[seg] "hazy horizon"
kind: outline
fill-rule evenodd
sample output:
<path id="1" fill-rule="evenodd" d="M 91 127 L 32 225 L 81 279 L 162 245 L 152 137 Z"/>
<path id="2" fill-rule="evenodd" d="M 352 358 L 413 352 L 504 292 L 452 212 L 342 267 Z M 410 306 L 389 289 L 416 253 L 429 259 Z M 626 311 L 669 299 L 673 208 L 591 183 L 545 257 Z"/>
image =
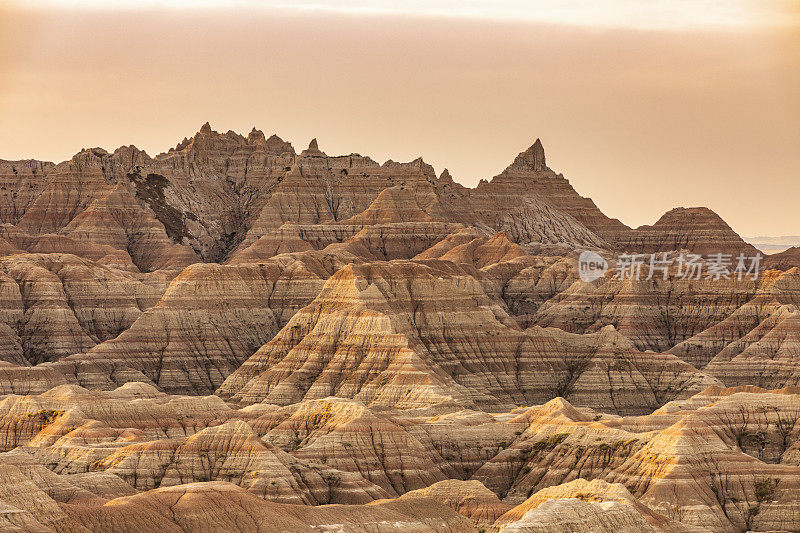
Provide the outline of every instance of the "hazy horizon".
<path id="1" fill-rule="evenodd" d="M 520 152 L 541 137 L 550 167 L 566 176 L 581 195 L 591 197 L 606 214 L 634 227 L 652 223 L 672 207 L 705 205 L 718 213 L 741 235 L 800 235 L 795 203 L 800 187 L 800 29 L 796 2 L 766 1 L 758 11 L 747 12 L 748 2 L 731 2 L 732 10 L 712 1 L 699 2 L 694 20 L 656 1 L 657 12 L 631 1 L 610 2 L 629 7 L 631 24 L 620 18 L 591 17 L 573 0 L 571 10 L 527 12 L 523 2 L 505 2 L 517 21 L 474 9 L 446 17 L 448 2 L 412 3 L 400 11 L 382 2 L 305 2 L 297 9 L 274 3 L 189 1 L 167 9 L 160 2 L 146 2 L 147 9 L 135 9 L 130 2 L 112 2 L 113 8 L 99 8 L 97 3 L 46 1 L 37 8 L 17 0 L 0 8 L 0 158 L 64 161 L 84 147 L 100 146 L 109 150 L 131 143 L 153 155 L 168 149 L 209 121 L 215 130 L 247 134 L 253 126 L 291 142 L 300 151 L 314 136 L 328 155 L 358 152 L 379 161 L 424 159 L 469 187 L 500 172 Z"/>

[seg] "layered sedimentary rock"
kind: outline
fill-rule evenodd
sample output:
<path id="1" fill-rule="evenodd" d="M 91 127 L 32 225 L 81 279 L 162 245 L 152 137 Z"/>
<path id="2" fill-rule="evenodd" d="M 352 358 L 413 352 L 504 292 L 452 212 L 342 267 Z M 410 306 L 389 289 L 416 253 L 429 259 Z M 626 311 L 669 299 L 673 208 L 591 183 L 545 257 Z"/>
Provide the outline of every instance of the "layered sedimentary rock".
<path id="1" fill-rule="evenodd" d="M 645 414 L 675 398 L 688 397 L 711 386 L 722 385 L 720 381 L 707 372 L 703 372 L 671 354 L 638 351 L 631 341 L 615 330 L 613 326 L 606 326 L 595 334 L 571 335 L 556 329 L 543 329 L 536 327 L 528 331 L 531 336 L 542 336 L 554 339 L 559 345 L 564 347 L 566 367 L 557 384 L 556 395 L 567 398 L 572 403 L 602 411 L 623 414 Z"/>
<path id="2" fill-rule="evenodd" d="M 740 254 L 751 257 L 759 253 L 757 249 L 746 242 L 737 234 L 713 211 L 705 207 L 686 208 L 680 207 L 667 212 L 653 226 L 642 226 L 628 233 L 628 239 L 619 238 L 614 241 L 621 250 L 648 254 L 658 252 L 664 252 L 676 250 L 687 250 L 693 253 L 703 255 L 720 253 L 730 254 L 734 257 Z"/>
<path id="3" fill-rule="evenodd" d="M 617 220 L 606 217 L 591 200 L 580 196 L 563 176 L 552 171 L 546 164 L 544 147 L 538 138 L 531 147 L 520 153 L 504 171 L 488 182 L 482 181 L 474 191 L 475 203 L 481 214 L 491 212 L 503 222 L 497 229 L 514 235 L 520 233 L 525 234 L 528 230 L 527 215 L 531 211 L 551 206 L 567 216 L 572 224 L 563 219 L 556 225 L 560 233 L 570 226 L 574 227 L 576 241 L 582 245 L 601 244 L 604 240 L 609 244 L 614 236 L 629 229 Z M 516 207 L 516 212 L 508 212 L 510 207 Z M 535 204 L 528 204 L 530 198 Z M 546 199 L 544 204 L 538 199 Z M 560 237 L 557 242 L 564 242 Z"/>
<path id="4" fill-rule="evenodd" d="M 13 527 L 28 530 L 104 531 L 125 526 L 134 531 L 146 524 L 192 524 L 183 520 L 208 520 L 223 530 L 237 531 L 227 517 L 252 529 L 262 515 L 277 525 L 278 516 L 299 518 L 285 527 L 340 523 L 350 531 L 365 526 L 380 531 L 385 510 L 392 509 L 393 527 L 475 531 L 625 530 L 636 531 L 791 531 L 800 512 L 795 494 L 800 483 L 800 409 L 798 389 L 712 388 L 685 399 L 673 401 L 648 416 L 618 417 L 576 407 L 561 399 L 507 413 L 444 410 L 435 415 L 421 411 L 372 410 L 356 402 L 335 397 L 283 407 L 263 403 L 236 410 L 215 397 L 173 397 L 148 386 L 129 384 L 115 391 L 97 392 L 66 385 L 41 395 L 8 397 L 0 403 L 0 429 L 7 452 L 0 454 L 0 499 L 15 510 L 3 515 Z M 164 516 L 162 497 L 172 502 L 173 512 Z M 339 522 L 325 522 L 317 517 L 338 517 Z M 344 507 L 324 505 L 336 501 L 351 504 Z M 224 514 L 213 502 L 223 502 Z"/>
<path id="5" fill-rule="evenodd" d="M 643 268 L 639 277 L 621 279 L 616 270 L 609 271 L 605 277 L 591 283 L 576 281 L 537 307 L 532 315 L 528 317 L 529 323 L 557 328 L 576 333 L 592 333 L 610 324 L 642 350 L 667 351 L 727 320 L 756 296 L 760 287 L 767 283 L 763 277 L 754 281 L 750 275 L 739 280 L 736 276 L 714 280 L 701 275 L 700 279 L 675 277 L 673 269 L 666 279 L 659 272 L 650 279 L 648 268 Z M 524 304 L 530 287 L 519 287 L 511 297 L 512 304 Z M 701 366 L 708 362 L 688 357 L 690 363 Z M 538 297 L 538 290 L 534 290 L 534 297 Z"/>
<path id="6" fill-rule="evenodd" d="M 596 478 L 624 484 L 633 495 L 656 512 L 689 525 L 701 526 L 714 531 L 725 531 L 753 527 L 759 519 L 765 529 L 782 529 L 793 523 L 796 510 L 784 491 L 794 490 L 798 472 L 795 466 L 769 464 L 753 458 L 718 433 L 719 416 L 701 409 L 690 413 L 674 411 L 674 417 L 658 412 L 651 417 L 612 420 L 608 423 L 594 422 L 565 413 L 557 419 L 549 418 L 533 423 L 520 439 L 477 472 L 475 477 L 513 502 L 543 488 L 579 478 L 590 479 Z M 723 418 L 732 420 L 735 428 L 743 410 L 747 421 L 760 409 L 759 404 L 746 406 L 730 404 L 719 408 Z M 767 404 L 777 401 L 775 418 L 786 417 L 781 398 L 767 395 L 762 398 Z M 512 475 L 499 486 L 490 480 L 506 477 L 510 464 Z"/>
<path id="7" fill-rule="evenodd" d="M 281 255 L 263 264 L 228 266 L 213 264 L 196 264 L 186 269 L 172 281 L 158 304 L 141 315 L 132 326 L 116 338 L 95 347 L 84 355 L 70 356 L 69 361 L 102 365 L 122 364 L 143 371 L 156 385 L 173 392 L 200 393 L 212 392 L 245 360 L 274 335 L 296 310 L 311 301 L 322 287 L 325 279 L 345 264 L 359 259 L 345 252 L 314 252 Z"/>
<path id="8" fill-rule="evenodd" d="M 487 295 L 473 266 L 458 267 L 446 261 L 397 261 L 344 267 L 328 281 L 316 300 L 293 316 L 283 329 L 229 377 L 218 392 L 245 405 L 263 401 L 282 405 L 334 395 L 355 398 L 367 404 L 410 408 L 449 402 L 486 409 L 505 409 L 561 395 L 575 398 L 582 403 L 622 413 L 652 410 L 678 395 L 688 395 L 720 382 L 669 354 L 641 354 L 612 328 L 590 337 L 570 336 L 558 330 L 531 329 L 523 332 L 505 310 Z"/>
<path id="9" fill-rule="evenodd" d="M 800 303 L 800 286 L 797 269 L 786 271 L 768 271 L 759 279 L 757 293 L 723 320 L 675 346 L 672 352 L 715 375 L 728 385 L 756 385 L 770 388 L 797 384 L 796 361 L 796 330 L 797 310 Z"/>
<path id="10" fill-rule="evenodd" d="M 770 255 L 765 260 L 765 264 L 769 267 L 784 270 L 788 270 L 796 267 L 800 267 L 800 247 L 792 247 L 780 253 Z"/>
<path id="11" fill-rule="evenodd" d="M 304 402 L 283 409 L 277 412 L 253 406 L 255 412 L 268 411 L 250 422 L 256 431 L 263 433 L 265 439 L 303 461 L 326 465 L 340 471 L 357 473 L 371 483 L 380 487 L 388 495 L 395 496 L 426 487 L 455 476 L 455 471 L 424 444 L 391 419 L 372 412 L 363 405 L 357 402 L 328 399 Z"/>
<path id="12" fill-rule="evenodd" d="M 206 123 L 197 133 L 155 158 L 130 145 L 115 150 L 85 149 L 66 162 L 1 161 L 0 174 L 0 529 L 11 531 L 265 530 L 308 531 L 793 531 L 800 522 L 800 373 L 800 276 L 792 250 L 769 257 L 743 277 L 734 272 L 738 255 L 756 255 L 712 210 L 675 208 L 651 226 L 632 229 L 606 215 L 548 166 L 540 140 L 524 151 L 500 174 L 470 190 L 422 161 L 380 163 L 359 154 L 328 156 L 314 140 L 301 153 L 275 135 L 217 133 Z M 580 279 L 577 257 L 587 248 L 603 256 L 611 269 L 593 282 Z M 702 276 L 683 276 L 676 263 L 689 252 L 702 255 Z M 645 258 L 638 275 L 624 275 L 623 252 Z M 731 260 L 728 270 L 712 274 L 713 255 Z M 658 270 L 645 263 L 653 252 L 673 266 Z"/>
<path id="13" fill-rule="evenodd" d="M 497 496 L 476 480 L 467 481 L 447 480 L 436 483 L 425 488 L 409 492 L 400 497 L 398 501 L 407 501 L 420 500 L 423 506 L 428 499 L 443 503 L 460 514 L 469 518 L 478 526 L 478 531 L 487 529 L 496 522 L 503 513 L 507 512 L 510 506 L 502 503 Z"/>
<path id="14" fill-rule="evenodd" d="M 492 237 L 483 237 L 470 230 L 465 230 L 455 233 L 419 254 L 414 258 L 419 259 L 438 259 L 450 261 L 457 263 L 466 263 L 481 268 L 498 263 L 512 260 L 527 255 L 522 248 L 509 240 L 505 233 L 498 233 Z"/>
<path id="15" fill-rule="evenodd" d="M 320 150 L 316 140 L 298 155 L 291 145 L 274 135 L 268 138 L 255 128 L 247 137 L 231 132 L 217 133 L 206 123 L 198 132 L 165 153 L 152 157 L 132 146 L 124 146 L 111 153 L 99 148 L 84 149 L 69 161 L 57 165 L 32 161 L 2 161 L 3 186 L 8 190 L 0 221 L 15 225 L 32 238 L 45 234 L 61 234 L 75 241 L 109 246 L 127 251 L 139 269 L 180 267 L 197 260 L 219 261 L 245 249 L 287 223 L 310 224 L 350 223 L 364 227 L 390 223 L 446 222 L 476 226 L 491 234 L 503 230 L 514 242 L 602 246 L 641 252 L 691 247 L 700 251 L 720 249 L 727 253 L 752 252 L 714 213 L 706 209 L 676 209 L 652 226 L 633 230 L 604 215 L 590 199 L 581 197 L 563 176 L 547 167 L 543 146 L 539 139 L 500 174 L 474 189 L 463 188 L 445 171 L 439 177 L 421 158 L 406 164 L 388 161 L 382 165 L 362 155 L 329 156 Z"/>
<path id="16" fill-rule="evenodd" d="M 133 324 L 145 310 L 155 305 L 166 287 L 167 279 L 159 275 L 145 277 L 112 269 L 69 254 L 17 254 L 0 259 L 0 292 L 3 304 L 0 313 L 0 332 L 6 338 L 0 349 L 0 355 L 5 361 L 26 365 L 55 360 L 72 354 L 86 351 L 99 343 L 113 338 Z"/>
<path id="17" fill-rule="evenodd" d="M 409 163 L 386 162 L 382 165 L 357 154 L 331 158 L 319 150 L 316 141 L 298 156 L 289 144 L 255 130 L 246 138 L 232 132 L 218 134 L 206 124 L 199 132 L 166 153 L 153 158 L 132 146 L 122 147 L 112 153 L 96 148 L 83 150 L 69 161 L 56 165 L 33 162 L 3 162 L 11 170 L 10 187 L 21 188 L 34 181 L 23 199 L 15 199 L 0 220 L 15 225 L 31 240 L 43 234 L 58 234 L 67 239 L 59 251 L 70 241 L 76 250 L 84 243 L 126 251 L 138 269 L 177 268 L 198 260 L 215 261 L 246 248 L 286 223 L 314 224 L 345 223 L 359 227 L 401 222 L 411 223 L 478 224 L 492 231 L 506 230 L 521 242 L 567 242 L 586 245 L 603 242 L 579 222 L 529 186 L 535 182 L 526 173 L 541 173 L 541 168 L 521 155 L 505 174 L 514 177 L 497 180 L 489 189 L 472 191 L 456 184 L 446 172 L 437 178 L 432 168 L 419 159 Z M 423 227 L 411 232 L 421 236 L 429 231 Z"/>
<path id="18" fill-rule="evenodd" d="M 477 531 L 470 520 L 437 501 L 394 501 L 368 506 L 344 506 L 338 505 L 315 507 L 266 502 L 229 483 L 216 482 L 184 485 L 156 490 L 130 497 L 112 500 L 100 507 L 65 506 L 74 523 L 92 531 L 105 531 L 136 532 L 157 528 L 161 531 L 188 531 L 273 532 L 278 528 L 282 531 L 298 533 L 311 530 L 363 533 L 416 532 L 469 533 Z"/>
<path id="19" fill-rule="evenodd" d="M 466 403 L 509 404 L 514 396 L 523 403 L 526 392 L 520 386 L 519 373 L 530 372 L 528 359 L 534 358 L 534 347 L 524 334 L 514 328 L 510 318 L 484 294 L 478 281 L 448 262 L 395 262 L 347 266 L 335 274 L 312 304 L 297 313 L 276 337 L 259 350 L 226 381 L 219 392 L 245 403 L 263 401 L 284 404 L 336 394 L 356 398 L 370 404 L 416 406 L 455 399 Z M 508 371 L 516 372 L 503 378 L 490 377 L 489 354 L 499 350 L 505 350 Z M 473 362 L 466 367 L 458 355 L 471 351 Z M 537 394 L 533 378 L 528 386 L 531 395 Z M 516 352 L 521 352 L 519 365 L 515 359 Z M 434 328 L 428 327 L 430 323 L 442 324 Z"/>
<path id="20" fill-rule="evenodd" d="M 629 532 L 673 532 L 706 531 L 701 528 L 693 528 L 654 512 L 640 502 L 621 484 L 613 484 L 597 479 L 590 481 L 578 479 L 567 483 L 542 489 L 521 504 L 508 511 L 495 522 L 492 529 L 501 532 L 521 532 L 576 531 L 602 531 L 609 530 Z"/>
<path id="21" fill-rule="evenodd" d="M 312 465 L 301 461 L 262 441 L 245 422 L 231 422 L 214 427 L 205 429 L 187 438 L 134 444 L 119 449 L 90 467 L 118 475 L 139 490 L 179 485 L 196 481 L 207 481 L 221 479 L 234 483 L 265 499 L 282 503 L 313 504 L 343 503 L 354 504 L 365 503 L 388 494 L 358 474 L 349 474 L 324 465 Z"/>

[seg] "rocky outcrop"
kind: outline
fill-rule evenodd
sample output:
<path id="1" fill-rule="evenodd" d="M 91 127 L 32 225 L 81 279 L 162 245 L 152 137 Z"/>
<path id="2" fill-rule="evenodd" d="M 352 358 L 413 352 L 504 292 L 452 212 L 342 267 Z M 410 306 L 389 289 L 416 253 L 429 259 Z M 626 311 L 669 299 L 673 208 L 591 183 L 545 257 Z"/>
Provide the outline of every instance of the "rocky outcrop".
<path id="1" fill-rule="evenodd" d="M 218 390 L 222 396 L 246 405 L 263 401 L 282 405 L 335 395 L 358 399 L 366 404 L 408 408 L 451 402 L 467 407 L 504 409 L 561 395 L 595 407 L 621 413 L 650 411 L 676 396 L 689 395 L 720 382 L 671 355 L 641 354 L 611 327 L 592 337 L 571 336 L 558 330 L 520 330 L 512 318 L 486 294 L 473 267 L 458 267 L 445 261 L 397 262 L 351 265 L 334 274 L 312 304 L 297 312 L 281 331 L 232 374 Z"/>
<path id="2" fill-rule="evenodd" d="M 420 159 L 405 164 L 388 161 L 382 165 L 358 154 L 331 157 L 319 150 L 316 141 L 298 156 L 289 144 L 254 129 L 246 138 L 233 132 L 215 133 L 207 123 L 193 136 L 169 151 L 154 158 L 130 145 L 109 153 L 99 148 L 85 149 L 67 162 L 57 165 L 30 162 L 3 162 L 11 171 L 9 187 L 22 188 L 22 182 L 36 182 L 0 221 L 18 225 L 31 239 L 44 234 L 59 234 L 68 239 L 58 251 L 76 252 L 84 242 L 110 250 L 125 250 L 139 269 L 179 268 L 198 260 L 218 261 L 246 249 L 279 229 L 284 223 L 307 224 L 347 223 L 357 228 L 353 234 L 370 225 L 431 223 L 477 225 L 491 232 L 506 231 L 517 242 L 570 243 L 574 245 L 597 245 L 603 242 L 547 195 L 562 188 L 569 192 L 552 194 L 582 200 L 566 183 L 539 190 L 529 174 L 555 179 L 544 165 L 544 153 L 540 142 L 519 157 L 490 188 L 471 191 L 454 182 L 447 172 L 437 178 L 432 168 Z M 404 240 L 424 239 L 430 227 L 420 226 L 404 230 Z M 260 244 L 258 254 L 244 257 L 266 259 L 266 251 L 279 252 L 280 246 Z M 448 234 L 438 228 L 434 242 Z M 401 255 L 408 259 L 425 248 Z"/>
<path id="3" fill-rule="evenodd" d="M 356 473 L 383 490 L 386 495 L 395 496 L 423 488 L 455 476 L 454 470 L 421 442 L 395 421 L 374 413 L 358 402 L 327 398 L 293 405 L 276 412 L 272 409 L 250 423 L 265 439 L 301 460 L 326 465 L 340 471 Z"/>
<path id="4" fill-rule="evenodd" d="M 789 270 L 796 267 L 800 267 L 800 247 L 792 247 L 782 252 L 770 255 L 766 257 L 764 262 L 767 267 L 783 270 Z"/>
<path id="5" fill-rule="evenodd" d="M 239 421 L 205 429 L 187 438 L 167 441 L 155 441 L 125 446 L 90 467 L 115 474 L 141 490 L 179 485 L 199 481 L 224 480 L 232 482 L 265 499 L 283 503 L 310 504 L 344 503 L 353 504 L 365 503 L 388 494 L 358 474 L 348 474 L 323 465 L 317 466 L 302 462 L 262 441 L 246 423 Z"/>
<path id="6" fill-rule="evenodd" d="M 297 516 L 305 526 L 341 507 L 326 505 L 331 502 L 349 503 L 338 524 L 362 524 L 381 509 L 395 509 L 395 523 L 419 527 L 418 517 L 437 517 L 441 521 L 421 523 L 463 527 L 465 531 L 539 531 L 576 529 L 686 532 L 691 531 L 791 530 L 800 508 L 795 495 L 800 482 L 798 389 L 766 390 L 750 387 L 728 389 L 713 387 L 688 398 L 673 401 L 649 415 L 621 417 L 600 414 L 560 399 L 499 414 L 460 410 L 375 410 L 348 399 L 329 398 L 282 407 L 263 403 L 236 410 L 215 397 L 175 397 L 141 384 L 129 384 L 115 391 L 97 392 L 66 385 L 40 395 L 8 397 L 0 403 L 0 430 L 6 451 L 0 454 L 0 500 L 17 510 L 3 516 L 19 527 L 76 531 L 105 529 L 116 523 L 135 524 L 161 516 L 159 496 L 197 491 L 223 502 L 228 492 L 254 508 L 239 516 L 241 505 L 226 510 L 249 524 L 258 509 L 280 508 L 283 516 Z M 180 496 L 180 503 L 214 523 L 213 504 L 191 507 L 192 497 Z M 175 522 L 181 514 L 176 506 L 167 518 Z M 130 511 L 128 502 L 140 502 Z"/>
<path id="7" fill-rule="evenodd" d="M 465 230 L 450 236 L 416 256 L 415 259 L 438 259 L 450 261 L 457 263 L 466 263 L 481 268 L 494 264 L 512 260 L 527 255 L 522 248 L 509 240 L 505 233 L 498 233 L 491 238 L 476 236 L 473 231 Z"/>
<path id="8" fill-rule="evenodd" d="M 800 276 L 792 250 L 765 258 L 758 273 L 707 275 L 715 254 L 754 256 L 757 252 L 708 208 L 673 209 L 653 225 L 632 229 L 604 214 L 550 167 L 538 140 L 500 174 L 470 190 L 422 161 L 379 163 L 363 155 L 328 156 L 315 139 L 299 154 L 285 141 L 254 129 L 247 136 L 216 132 L 206 123 L 197 133 L 155 158 L 130 145 L 115 150 L 85 149 L 63 164 L 0 160 L 0 531 L 276 531 L 671 531 L 791 531 L 800 518 L 800 372 Z M 643 264 L 638 277 L 618 275 L 622 251 L 677 260 L 663 273 Z M 611 270 L 593 281 L 582 281 L 576 266 L 583 250 L 592 250 L 607 261 Z M 701 254 L 704 276 L 682 277 L 675 263 L 686 252 Z"/>
<path id="9" fill-rule="evenodd" d="M 0 161 L 0 223 L 17 224 L 31 205 L 41 193 L 46 184 L 45 176 L 54 170 L 55 165 L 51 163 L 32 160 L 16 161 Z"/>
<path id="10" fill-rule="evenodd" d="M 512 306 L 523 306 L 534 311 L 526 317 L 528 323 L 548 327 L 554 327 L 575 333 L 590 333 L 610 325 L 633 342 L 639 350 L 668 351 L 728 320 L 748 304 L 768 281 L 763 277 L 754 281 L 748 276 L 738 280 L 734 275 L 727 279 L 683 279 L 670 275 L 666 280 L 658 274 L 649 279 L 648 271 L 645 267 L 638 279 L 618 279 L 616 271 L 611 270 L 602 278 L 589 284 L 576 279 L 573 271 L 564 276 L 563 289 L 534 308 L 527 300 L 541 301 L 540 288 L 516 285 L 514 292 L 505 294 Z M 688 362 L 701 368 L 709 361 L 680 352 Z"/>
<path id="11" fill-rule="evenodd" d="M 610 219 L 601 212 L 590 198 L 581 197 L 561 174 L 557 174 L 546 166 L 544 150 L 541 142 L 538 138 L 531 147 L 519 154 L 512 164 L 490 181 L 480 183 L 475 190 L 475 195 L 480 198 L 481 207 L 495 211 L 518 205 L 520 198 L 542 198 L 596 236 L 591 240 L 594 244 L 615 242 L 620 234 L 624 234 L 630 229 L 616 219 Z"/>
<path id="12" fill-rule="evenodd" d="M 0 313 L 0 334 L 7 338 L 0 349 L 0 355 L 5 361 L 26 365 L 56 360 L 72 354 L 86 351 L 103 341 L 112 339 L 131 326 L 145 311 L 156 303 L 165 289 L 167 280 L 161 275 L 146 277 L 107 268 L 96 263 L 67 254 L 17 254 L 0 259 L 0 292 L 3 303 Z"/>
<path id="13" fill-rule="evenodd" d="M 206 530 L 240 532 L 272 532 L 276 530 L 301 533 L 309 530 L 388 533 L 425 531 L 447 533 L 471 533 L 476 531 L 471 521 L 442 504 L 432 500 L 420 501 L 394 501 L 368 506 L 344 506 L 338 505 L 315 507 L 266 502 L 230 483 L 216 482 L 183 485 L 151 491 L 134 496 L 112 500 L 100 507 L 65 506 L 65 510 L 77 524 L 89 531 L 107 531 L 134 532 L 157 528 L 162 531 L 195 531 Z"/>
<path id="14" fill-rule="evenodd" d="M 794 331 L 800 291 L 798 270 L 791 270 L 786 272 L 774 271 L 767 272 L 761 279 L 756 292 L 751 299 L 736 309 L 726 318 L 677 345 L 671 351 L 680 357 L 706 369 L 729 385 L 745 385 L 749 384 L 767 387 L 780 387 L 797 383 L 794 361 Z"/>
<path id="15" fill-rule="evenodd" d="M 504 532 L 593 531 L 665 532 L 702 532 L 706 529 L 687 526 L 657 513 L 641 503 L 621 484 L 607 482 L 597 479 L 590 481 L 577 479 L 567 483 L 542 489 L 500 517 L 493 525 L 492 530 Z"/>
<path id="16" fill-rule="evenodd" d="M 759 253 L 756 248 L 748 244 L 725 223 L 719 215 L 704 207 L 687 208 L 679 207 L 667 212 L 653 226 L 642 226 L 628 233 L 628 239 L 619 238 L 614 242 L 620 250 L 647 254 L 679 250 L 686 250 L 692 253 L 703 255 L 722 253 L 731 255 L 735 259 L 740 253 L 750 258 Z"/>
<path id="17" fill-rule="evenodd" d="M 353 256 L 310 251 L 298 256 L 279 256 L 268 263 L 236 266 L 224 266 L 213 264 L 196 264 L 186 269 L 172 281 L 158 304 L 144 312 L 131 327 L 116 338 L 98 345 L 84 355 L 70 356 L 69 361 L 99 364 L 121 364 L 142 371 L 157 385 L 169 391 L 188 393 L 209 393 L 216 389 L 228 375 L 274 335 L 296 310 L 311 301 L 322 287 L 325 279 Z"/>
<path id="18" fill-rule="evenodd" d="M 447 480 L 436 483 L 425 488 L 409 492 L 400 497 L 398 501 L 422 500 L 421 504 L 428 499 L 443 503 L 460 514 L 469 518 L 478 526 L 478 530 L 484 530 L 495 524 L 499 517 L 507 511 L 510 506 L 503 504 L 498 497 L 477 480 L 465 481 Z"/>

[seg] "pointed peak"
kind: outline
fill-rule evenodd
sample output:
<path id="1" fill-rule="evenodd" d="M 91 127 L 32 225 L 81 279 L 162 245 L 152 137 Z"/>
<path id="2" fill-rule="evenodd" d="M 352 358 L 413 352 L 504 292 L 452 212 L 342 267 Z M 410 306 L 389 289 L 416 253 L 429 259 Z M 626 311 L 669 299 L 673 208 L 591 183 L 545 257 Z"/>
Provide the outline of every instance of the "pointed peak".
<path id="1" fill-rule="evenodd" d="M 200 130 L 200 133 L 211 133 L 212 131 L 211 127 L 209 122 L 208 121 L 204 123 Z"/>
<path id="2" fill-rule="evenodd" d="M 527 170 L 540 171 L 546 169 L 546 161 L 544 149 L 540 139 L 538 137 L 532 146 L 518 155 L 512 164 L 508 169 Z"/>
<path id="3" fill-rule="evenodd" d="M 319 149 L 318 143 L 316 138 L 313 138 L 309 144 L 308 148 L 302 151 L 300 155 L 306 158 L 312 158 L 327 157 L 326 154 Z"/>
<path id="4" fill-rule="evenodd" d="M 247 141 L 251 144 L 257 141 L 261 140 L 265 140 L 265 136 L 263 132 L 253 127 L 253 128 L 247 137 Z"/>
<path id="5" fill-rule="evenodd" d="M 184 138 L 176 147 L 172 148 L 169 149 L 169 152 L 181 151 L 191 144 L 191 139 L 184 137 Z"/>
<path id="6" fill-rule="evenodd" d="M 439 180 L 446 183 L 449 183 L 454 181 L 452 177 L 447 168 L 445 168 L 442 172 L 439 177 Z"/>

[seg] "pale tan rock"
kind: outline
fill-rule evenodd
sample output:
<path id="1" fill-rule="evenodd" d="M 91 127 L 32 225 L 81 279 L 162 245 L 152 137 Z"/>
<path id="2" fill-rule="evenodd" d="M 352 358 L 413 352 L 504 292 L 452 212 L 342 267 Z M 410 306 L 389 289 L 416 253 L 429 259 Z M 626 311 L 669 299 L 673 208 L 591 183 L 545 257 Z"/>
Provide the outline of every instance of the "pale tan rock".
<path id="1" fill-rule="evenodd" d="M 471 521 L 442 504 L 434 501 L 394 501 L 366 506 L 348 506 L 334 505 L 313 507 L 266 502 L 230 483 L 215 482 L 191 484 L 154 490 L 135 496 L 112 500 L 102 507 L 93 508 L 69 507 L 65 509 L 76 521 L 91 531 L 138 532 L 154 528 L 167 532 L 200 531 L 260 532 L 269 533 L 278 530 L 287 532 L 324 531 L 345 531 L 359 533 L 419 532 L 464 533 L 477 531 Z"/>
<path id="2" fill-rule="evenodd" d="M 518 520 L 505 525 L 499 531 L 503 533 L 568 533 L 586 531 L 598 532 L 647 533 L 654 533 L 660 530 L 647 523 L 643 518 L 627 505 L 614 501 L 599 503 L 588 502 L 578 499 L 569 498 L 548 501 L 529 511 Z"/>
<path id="3" fill-rule="evenodd" d="M 423 488 L 453 476 L 455 472 L 434 453 L 405 429 L 389 418 L 375 415 L 359 402 L 330 398 L 291 406 L 251 422 L 254 428 L 268 441 L 306 462 L 324 464 L 341 471 L 357 473 L 392 496 Z"/>
<path id="4" fill-rule="evenodd" d="M 299 228 L 293 224 L 287 223 L 267 234 L 260 237 L 249 246 L 236 252 L 229 260 L 229 264 L 238 264 L 253 263 L 266 260 L 279 254 L 309 251 L 315 249 L 310 243 L 300 237 Z"/>
<path id="5" fill-rule="evenodd" d="M 712 388 L 684 400 L 674 400 L 651 415 L 629 417 L 597 416 L 593 410 L 576 408 L 562 399 L 508 413 L 445 410 L 433 416 L 418 411 L 375 411 L 353 401 L 332 398 L 283 407 L 261 403 L 236 411 L 215 398 L 171 397 L 145 385 L 129 384 L 114 392 L 94 392 L 66 385 L 42 395 L 8 398 L 0 402 L 5 439 L 11 446 L 28 443 L 0 456 L 0 464 L 12 465 L 78 523 L 92 524 L 107 499 L 131 492 L 120 484 L 122 478 L 142 489 L 172 485 L 180 492 L 192 482 L 230 480 L 261 498 L 317 504 L 335 500 L 361 504 L 397 493 L 418 512 L 432 500 L 446 504 L 484 528 L 533 527 L 604 527 L 608 522 L 659 531 L 690 531 L 789 530 L 799 510 L 795 494 L 800 482 L 798 389 L 769 391 L 752 387 L 732 389 Z M 407 491 L 436 472 L 447 479 L 424 488 Z M 551 505 L 567 498 L 593 503 L 596 507 Z M 351 517 L 360 516 L 375 504 L 351 506 Z M 502 504 L 485 487 L 504 499 Z M 507 504 L 523 504 L 511 511 Z M 493 520 L 508 510 L 504 520 Z"/>
<path id="6" fill-rule="evenodd" d="M 449 237 L 416 256 L 416 259 L 439 259 L 451 261 L 458 263 L 468 263 L 480 269 L 490 265 L 515 259 L 526 255 L 523 249 L 509 240 L 504 233 L 499 233 L 490 238 L 482 237 L 475 238 L 466 242 L 453 246 L 457 242 L 464 239 L 463 233 L 454 234 L 455 238 Z"/>
<path id="7" fill-rule="evenodd" d="M 428 498 L 446 504 L 460 514 L 466 516 L 475 522 L 479 528 L 486 528 L 495 523 L 502 515 L 508 511 L 510 506 L 504 504 L 490 491 L 479 482 L 474 480 L 466 481 L 447 480 L 436 483 L 425 488 L 409 492 L 399 498 L 400 501 Z"/>
<path id="8" fill-rule="evenodd" d="M 542 489 L 533 495 L 524 502 L 510 510 L 494 522 L 493 529 L 503 532 L 512 531 L 628 531 L 632 532 L 645 531 L 683 532 L 694 531 L 701 532 L 707 530 L 700 528 L 690 528 L 653 511 L 638 501 L 622 484 L 610 483 L 597 479 L 590 481 L 583 479 L 577 479 L 567 483 Z"/>
<path id="9" fill-rule="evenodd" d="M 19 469 L 11 465 L 0 464 L 0 526 L 5 531 L 33 532 L 72 531 L 81 531 L 81 529 L 74 527 L 68 517 L 59 507 L 58 503 L 51 498 L 29 479 L 21 473 Z"/>
<path id="10" fill-rule="evenodd" d="M 282 405 L 334 395 L 358 399 L 367 404 L 407 408 L 453 401 L 469 407 L 506 408 L 559 396 L 574 397 L 579 403 L 619 413 L 645 413 L 678 396 L 688 396 L 720 382 L 670 354 L 643 354 L 611 327 L 591 336 L 568 335 L 556 329 L 520 331 L 510 316 L 486 295 L 472 267 L 457 267 L 448 261 L 372 263 L 347 267 L 332 277 L 312 304 L 298 312 L 285 327 L 227 379 L 218 392 L 245 405 L 263 401 Z"/>
<path id="11" fill-rule="evenodd" d="M 262 441 L 245 422 L 236 421 L 205 429 L 185 439 L 160 440 L 131 445 L 120 449 L 98 463 L 94 468 L 118 475 L 140 490 L 180 485 L 197 481 L 225 480 L 236 484 L 265 499 L 282 503 L 319 504 L 343 502 L 353 504 L 365 503 L 388 494 L 358 474 L 349 474 L 329 467 L 309 465 Z"/>

